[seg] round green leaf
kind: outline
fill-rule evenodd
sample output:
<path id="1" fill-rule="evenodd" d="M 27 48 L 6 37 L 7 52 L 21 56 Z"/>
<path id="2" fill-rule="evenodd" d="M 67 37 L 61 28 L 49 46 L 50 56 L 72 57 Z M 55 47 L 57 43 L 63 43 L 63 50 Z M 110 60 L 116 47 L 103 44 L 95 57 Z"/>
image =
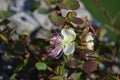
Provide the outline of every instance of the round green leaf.
<path id="1" fill-rule="evenodd" d="M 76 0 L 66 0 L 61 3 L 56 4 L 60 7 L 60 8 L 70 10 L 75 10 L 79 8 L 80 6 L 78 1 Z"/>
<path id="2" fill-rule="evenodd" d="M 37 62 L 35 65 L 35 67 L 39 70 L 46 70 L 47 66 L 46 64 L 41 62 Z"/>
<path id="3" fill-rule="evenodd" d="M 77 13 L 75 12 L 69 12 L 67 13 L 67 17 L 70 21 L 71 20 L 76 17 Z"/>
<path id="4" fill-rule="evenodd" d="M 0 11 L 0 19 L 1 19 L 7 18 L 13 15 L 12 12 L 8 11 Z"/>
<path id="5" fill-rule="evenodd" d="M 40 7 L 37 9 L 39 13 L 46 14 L 50 12 L 50 10 Z"/>
<path id="6" fill-rule="evenodd" d="M 32 4 L 31 8 L 30 6 L 30 11 L 34 12 L 37 8 L 38 10 L 38 8 L 40 5 L 39 1 L 34 1 Z"/>
<path id="7" fill-rule="evenodd" d="M 64 23 L 64 18 L 60 16 L 54 15 L 52 15 L 49 17 L 52 23 L 56 25 L 63 25 Z"/>

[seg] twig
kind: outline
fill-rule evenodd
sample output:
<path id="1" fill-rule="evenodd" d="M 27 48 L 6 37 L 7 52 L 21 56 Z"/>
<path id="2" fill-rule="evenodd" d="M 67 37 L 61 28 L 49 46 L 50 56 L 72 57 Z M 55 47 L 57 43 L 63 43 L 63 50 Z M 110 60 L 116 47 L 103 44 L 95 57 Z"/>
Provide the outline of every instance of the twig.
<path id="1" fill-rule="evenodd" d="M 115 76 L 114 75 L 115 80 L 120 80 L 119 75 Z"/>
<path id="2" fill-rule="evenodd" d="M 115 48 L 112 53 L 112 55 L 110 59 L 101 57 L 93 57 L 97 59 L 96 60 L 106 61 L 109 62 L 113 62 L 115 57 L 115 54 L 117 49 Z"/>
<path id="3" fill-rule="evenodd" d="M 96 5 L 104 14 L 108 20 L 110 20 L 111 25 L 113 25 L 116 29 L 120 30 L 120 26 L 117 24 L 116 24 L 114 20 L 110 15 L 100 3 L 98 0 L 93 0 L 93 1 Z"/>
<path id="4" fill-rule="evenodd" d="M 88 18 L 87 16 L 86 19 L 89 24 L 90 29 L 91 29 L 95 36 L 96 36 L 96 33 L 93 27 L 92 28 L 92 23 L 91 22 Z"/>
<path id="5" fill-rule="evenodd" d="M 96 4 L 99 9 L 103 12 L 108 19 L 109 20 L 112 22 L 112 17 L 110 15 L 100 3 L 98 0 L 93 0 Z"/>
<path id="6" fill-rule="evenodd" d="M 120 10 L 113 19 L 112 21 L 112 25 L 113 23 L 114 25 L 116 20 L 120 14 Z"/>

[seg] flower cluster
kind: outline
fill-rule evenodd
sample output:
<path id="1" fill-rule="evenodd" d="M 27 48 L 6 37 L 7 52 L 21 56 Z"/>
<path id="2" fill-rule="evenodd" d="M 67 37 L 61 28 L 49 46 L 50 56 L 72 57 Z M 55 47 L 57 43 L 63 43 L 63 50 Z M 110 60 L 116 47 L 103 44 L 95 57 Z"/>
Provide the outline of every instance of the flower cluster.
<path id="1" fill-rule="evenodd" d="M 50 49 L 50 53 L 48 55 L 49 57 L 54 58 L 59 58 L 64 52 L 65 55 L 69 55 L 74 53 L 75 49 L 75 42 L 76 44 L 75 40 L 77 35 L 73 28 L 69 28 L 67 29 L 63 29 L 61 30 L 61 34 L 57 33 L 55 33 L 52 37 L 47 40 L 50 41 L 51 46 Z M 90 32 L 86 35 L 84 45 L 85 43 L 84 48 L 91 50 L 93 50 L 94 46 L 94 42 L 93 41 L 94 39 L 92 35 L 94 35 Z"/>

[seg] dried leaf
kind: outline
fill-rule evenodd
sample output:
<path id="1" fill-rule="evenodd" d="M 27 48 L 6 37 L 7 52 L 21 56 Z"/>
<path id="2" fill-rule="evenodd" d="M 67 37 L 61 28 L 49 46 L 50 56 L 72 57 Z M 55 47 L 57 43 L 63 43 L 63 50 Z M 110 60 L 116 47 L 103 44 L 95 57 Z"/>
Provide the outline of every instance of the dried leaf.
<path id="1" fill-rule="evenodd" d="M 76 24 L 82 24 L 83 22 L 83 20 L 79 18 L 75 17 L 77 18 L 72 19 L 72 22 Z"/>
<path id="2" fill-rule="evenodd" d="M 88 60 L 84 63 L 83 68 L 84 72 L 88 73 L 89 74 L 96 70 L 97 70 L 97 65 L 95 61 L 91 59 Z"/>
<path id="3" fill-rule="evenodd" d="M 89 27 L 85 27 L 82 32 L 83 34 L 87 34 L 88 33 L 90 28 Z"/>

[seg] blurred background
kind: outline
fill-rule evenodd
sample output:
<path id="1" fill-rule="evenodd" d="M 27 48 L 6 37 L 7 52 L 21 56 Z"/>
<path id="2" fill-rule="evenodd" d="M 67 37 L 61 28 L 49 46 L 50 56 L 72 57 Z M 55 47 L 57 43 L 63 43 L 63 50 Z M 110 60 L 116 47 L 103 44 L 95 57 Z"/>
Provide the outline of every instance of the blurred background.
<path id="1" fill-rule="evenodd" d="M 0 0 L 0 22 L 2 21 L 6 21 L 7 18 L 10 22 L 9 24 L 8 24 L 10 28 L 16 27 L 16 33 L 18 35 L 14 35 L 13 34 L 12 39 L 15 40 L 19 39 L 18 36 L 19 35 L 27 34 L 24 32 L 30 33 L 31 35 L 31 39 L 36 37 L 41 38 L 47 38 L 47 35 L 50 30 L 52 30 L 56 29 L 56 25 L 55 27 L 50 21 L 48 17 L 52 12 L 52 9 L 56 6 L 51 3 L 55 0 Z M 99 39 L 104 42 L 106 42 L 110 44 L 110 46 L 115 46 L 117 42 L 118 46 L 120 46 L 120 9 L 119 4 L 120 6 L 120 0 L 80 0 L 80 8 L 77 10 L 76 11 L 78 15 L 78 17 L 83 17 L 88 16 L 91 21 L 92 21 L 93 27 L 99 30 L 100 30 L 101 35 L 100 33 Z M 9 80 L 9 76 L 10 77 L 17 66 L 21 61 L 19 59 L 15 58 L 10 59 L 4 49 L 5 45 L 0 45 L 0 80 Z M 22 71 L 21 72 L 16 80 L 33 80 L 37 80 L 37 78 L 35 79 L 37 73 L 30 73 L 28 77 L 28 75 L 23 76 L 23 73 L 28 71 L 31 70 L 31 65 L 30 65 L 28 66 L 27 66 L 25 71 Z M 116 55 L 113 65 L 114 63 L 114 72 L 115 72 L 120 75 L 120 47 L 118 51 L 116 54 Z M 111 65 L 107 65 L 106 63 L 102 63 L 99 65 L 101 69 L 107 69 L 106 67 Z M 4 29 L 4 25 L 0 24 L 0 34 Z M 65 12 L 64 10 L 63 10 L 62 9 L 63 16 Z M 28 68 L 30 69 L 28 70 L 27 68 Z M 31 76 L 32 74 L 32 78 Z"/>

